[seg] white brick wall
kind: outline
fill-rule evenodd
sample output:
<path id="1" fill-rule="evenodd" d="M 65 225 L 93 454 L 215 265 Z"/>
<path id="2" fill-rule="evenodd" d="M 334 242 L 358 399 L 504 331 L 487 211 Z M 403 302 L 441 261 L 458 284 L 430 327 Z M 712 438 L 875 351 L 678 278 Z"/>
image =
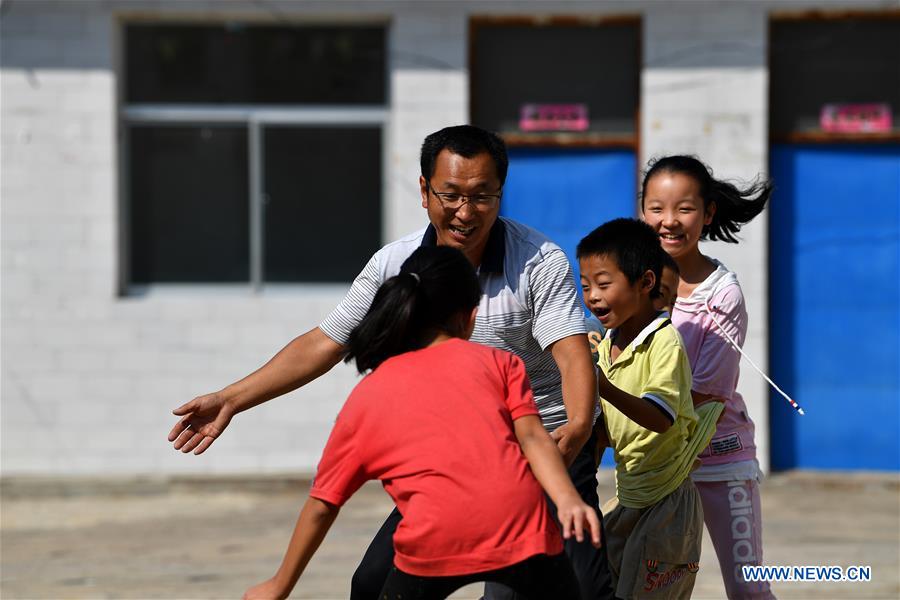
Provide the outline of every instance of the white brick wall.
<path id="1" fill-rule="evenodd" d="M 657 4 L 646 10 L 644 21 L 644 70 L 642 76 L 642 163 L 653 157 L 678 153 L 696 154 L 713 168 L 717 177 L 748 179 L 767 172 L 767 61 L 765 44 L 768 17 L 764 5 L 750 4 L 733 6 L 729 11 L 710 11 L 702 5 L 683 5 Z M 767 362 L 767 229 L 765 213 L 741 231 L 741 244 L 706 243 L 702 252 L 720 259 L 739 275 L 744 292 L 751 324 L 744 349 L 765 369 Z M 757 430 L 756 440 L 761 465 L 768 470 L 768 385 L 744 361 L 739 386 Z"/>
<path id="2" fill-rule="evenodd" d="M 184 457 L 174 452 L 164 439 L 173 421 L 169 410 L 196 395 L 217 389 L 256 368 L 294 336 L 316 325 L 342 295 L 346 286 L 297 286 L 254 295 L 244 291 L 192 287 L 125 298 L 116 297 L 118 267 L 116 19 L 158 17 L 379 20 L 390 23 L 390 107 L 385 156 L 385 241 L 422 226 L 426 222 L 418 198 L 418 150 L 424 135 L 443 126 L 464 122 L 468 115 L 467 31 L 469 14 L 644 14 L 644 71 L 642 78 L 641 160 L 665 152 L 697 152 L 722 175 L 747 178 L 766 169 L 766 5 L 754 2 L 703 3 L 619 2 L 243 2 L 183 1 L 47 2 L 38 1 L 6 3 L 0 24 L 2 193 L 2 473 L 67 474 L 312 471 L 338 408 L 357 379 L 352 369 L 343 365 L 298 392 L 239 416 L 224 437 L 203 457 Z M 766 364 L 766 230 L 764 218 L 746 229 L 742 245 L 708 248 L 740 274 L 751 315 L 750 353 Z M 759 427 L 758 443 L 766 450 L 766 387 L 745 367 L 741 385 Z"/>
<path id="3" fill-rule="evenodd" d="M 422 3 L 393 16 L 391 34 L 391 121 L 388 169 L 388 196 L 385 234 L 387 239 L 393 239 L 419 228 L 426 222 L 425 211 L 421 207 L 418 179 L 420 173 L 418 156 L 423 137 L 447 125 L 466 122 L 468 118 L 468 88 L 466 64 L 466 38 L 467 16 L 459 9 L 444 9 Z"/>
<path id="4" fill-rule="evenodd" d="M 341 298 L 345 286 L 328 286 L 310 291 L 256 296 L 243 292 L 218 293 L 205 289 L 116 298 L 117 265 L 116 126 L 113 20 L 108 5 L 99 3 L 14 3 L 4 13 L 2 23 L 2 321 L 2 473 L 44 473 L 53 474 L 312 470 L 341 401 L 356 379 L 347 366 L 300 392 L 241 417 L 209 455 L 199 458 L 176 455 L 164 438 L 173 421 L 169 410 L 197 394 L 212 391 L 258 367 L 291 338 L 314 325 Z M 117 8 L 139 9 L 140 5 L 124 3 Z"/>

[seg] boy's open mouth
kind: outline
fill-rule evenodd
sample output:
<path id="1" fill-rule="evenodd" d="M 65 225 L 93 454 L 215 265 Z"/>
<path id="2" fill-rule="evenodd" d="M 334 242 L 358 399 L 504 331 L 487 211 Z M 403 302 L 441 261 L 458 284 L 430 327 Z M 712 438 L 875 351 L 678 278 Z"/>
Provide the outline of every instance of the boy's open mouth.
<path id="1" fill-rule="evenodd" d="M 598 308 L 593 310 L 594 315 L 599 318 L 603 318 L 604 317 L 610 312 L 610 308 Z"/>

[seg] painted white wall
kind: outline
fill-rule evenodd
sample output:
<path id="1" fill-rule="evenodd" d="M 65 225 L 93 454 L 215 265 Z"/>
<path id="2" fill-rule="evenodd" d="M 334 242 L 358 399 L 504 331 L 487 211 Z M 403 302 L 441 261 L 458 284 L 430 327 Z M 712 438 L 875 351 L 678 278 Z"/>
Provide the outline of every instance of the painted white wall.
<path id="1" fill-rule="evenodd" d="M 768 16 L 764 6 L 753 3 L 729 6 L 729 10 L 710 13 L 703 5 L 675 5 L 659 2 L 644 13 L 644 65 L 641 94 L 642 100 L 641 146 L 643 165 L 651 158 L 672 154 L 695 154 L 712 167 L 717 177 L 747 180 L 766 173 L 768 160 L 767 92 L 768 88 L 766 45 Z M 744 293 L 749 316 L 749 329 L 744 348 L 762 368 L 766 369 L 768 341 L 767 219 L 765 213 L 741 230 L 741 244 L 704 243 L 701 251 L 720 260 L 737 273 Z M 764 470 L 768 470 L 768 384 L 744 361 L 739 386 L 757 430 L 756 440 L 759 460 Z"/>
<path id="2" fill-rule="evenodd" d="M 343 295 L 346 285 L 295 286 L 254 294 L 244 289 L 187 286 L 179 290 L 153 290 L 146 296 L 118 297 L 118 64 L 118 19 L 174 17 L 285 20 L 378 20 L 390 23 L 390 109 L 385 152 L 384 241 L 420 227 L 426 222 L 417 191 L 419 145 L 426 133 L 468 120 L 467 30 L 471 14 L 644 14 L 644 71 L 642 76 L 641 159 L 670 152 L 697 152 L 721 175 L 746 179 L 767 170 L 766 32 L 768 8 L 808 7 L 816 3 L 596 1 L 392 2 L 124 1 L 37 1 L 4 3 L 0 29 L 0 150 L 2 209 L 2 427 L 0 441 L 3 475 L 312 472 L 338 408 L 357 379 L 352 369 L 342 365 L 302 390 L 238 416 L 225 435 L 203 457 L 181 457 L 164 439 L 174 420 L 168 411 L 197 394 L 215 390 L 255 369 L 293 337 L 315 326 Z M 712 245 L 705 249 L 739 273 L 745 292 L 752 325 L 746 349 L 766 365 L 766 221 L 763 217 L 744 230 L 742 245 Z M 756 375 L 745 367 L 740 385 L 757 425 L 761 460 L 767 464 L 767 388 Z"/>
<path id="3" fill-rule="evenodd" d="M 118 261 L 117 128 L 115 17 L 110 9 L 142 10 L 141 3 L 11 3 L 2 18 L 2 358 L 2 474 L 80 474 L 313 471 L 338 409 L 357 378 L 352 369 L 343 365 L 303 390 L 237 417 L 225 436 L 201 458 L 177 455 L 164 438 L 174 422 L 170 410 L 198 394 L 215 390 L 258 367 L 294 336 L 315 326 L 340 299 L 348 286 L 299 286 L 256 295 L 237 288 L 191 287 L 123 298 L 116 295 Z M 215 3 L 168 3 L 172 14 L 222 7 Z M 236 14 L 273 18 L 248 5 L 231 4 Z M 145 3 L 156 15 L 161 3 Z"/>

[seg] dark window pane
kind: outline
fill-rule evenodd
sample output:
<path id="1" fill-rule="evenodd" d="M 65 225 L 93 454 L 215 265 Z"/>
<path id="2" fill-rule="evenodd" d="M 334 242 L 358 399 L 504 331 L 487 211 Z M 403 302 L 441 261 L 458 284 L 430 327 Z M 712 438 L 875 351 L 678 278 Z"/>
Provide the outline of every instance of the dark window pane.
<path id="1" fill-rule="evenodd" d="M 294 127 L 280 126 L 264 128 L 264 188 L 266 192 L 265 231 L 265 280 L 275 282 L 307 281 L 312 282 L 350 282 L 380 245 L 381 219 L 381 186 L 382 152 L 380 128 L 343 127 Z"/>
<path id="2" fill-rule="evenodd" d="M 381 26 L 266 26 L 231 23 L 219 25 L 155 24 L 131 24 L 126 26 L 126 102 L 159 103 L 357 104 L 384 104 L 386 73 L 385 31 Z"/>
<path id="3" fill-rule="evenodd" d="M 770 75 L 772 109 L 771 130 L 779 134 L 818 131 L 821 108 L 827 104 L 861 103 L 888 103 L 892 108 L 894 132 L 900 131 L 900 20 L 884 20 L 774 21 L 771 26 Z"/>
<path id="4" fill-rule="evenodd" d="M 264 103 L 365 104 L 383 104 L 385 100 L 385 42 L 383 28 L 345 28 L 331 27 L 309 28 L 258 28 L 248 28 L 252 69 L 251 91 L 255 102 Z"/>
<path id="5" fill-rule="evenodd" d="M 521 109 L 524 104 L 586 104 L 590 125 L 584 133 L 619 135 L 632 134 L 637 130 L 635 120 L 639 95 L 639 25 L 635 23 L 597 26 L 480 26 L 475 29 L 473 77 L 473 121 L 478 125 L 503 133 L 518 132 Z"/>
<path id="6" fill-rule="evenodd" d="M 135 283 L 168 282 L 226 282 L 249 281 L 248 166 L 246 127 L 198 126 L 131 126 L 130 131 L 130 235 L 131 281 Z"/>

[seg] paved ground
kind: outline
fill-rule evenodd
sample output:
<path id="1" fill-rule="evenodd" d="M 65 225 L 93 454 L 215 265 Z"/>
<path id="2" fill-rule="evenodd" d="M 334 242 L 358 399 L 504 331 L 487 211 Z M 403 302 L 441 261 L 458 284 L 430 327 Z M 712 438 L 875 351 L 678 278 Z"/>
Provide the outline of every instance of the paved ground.
<path id="1" fill-rule="evenodd" d="M 3 479 L 0 515 L 0 595 L 4 600 L 51 598 L 238 598 L 247 586 L 271 575 L 279 561 L 307 489 L 306 482 L 266 478 L 189 481 L 123 481 Z M 777 583 L 772 586 L 779 598 L 900 598 L 900 477 L 896 475 L 790 473 L 769 478 L 762 486 L 766 564 L 801 565 L 871 565 L 871 583 Z M 347 598 L 349 577 L 371 537 L 392 505 L 378 485 L 369 485 L 347 505 L 292 597 L 330 599 Z M 707 538 L 694 598 L 719 598 L 725 595 L 712 548 Z M 602 472 L 601 498 L 613 495 L 610 472 Z M 453 598 L 478 598 L 477 586 L 460 590 Z"/>

